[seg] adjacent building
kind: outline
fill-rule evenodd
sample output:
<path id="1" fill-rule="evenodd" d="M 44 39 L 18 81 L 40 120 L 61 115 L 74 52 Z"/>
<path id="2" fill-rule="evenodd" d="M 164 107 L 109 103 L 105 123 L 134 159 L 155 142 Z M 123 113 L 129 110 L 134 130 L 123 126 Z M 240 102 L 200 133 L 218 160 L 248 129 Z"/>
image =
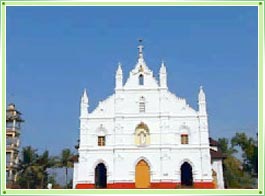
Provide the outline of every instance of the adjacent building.
<path id="1" fill-rule="evenodd" d="M 115 80 L 115 89 L 113 94 L 103 101 L 100 101 L 94 111 L 89 111 L 89 100 L 86 89 L 81 97 L 80 110 L 80 129 L 79 160 L 74 166 L 73 188 L 181 188 L 185 187 L 204 188 L 223 188 L 222 163 L 222 157 L 211 158 L 211 154 L 219 150 L 210 144 L 209 140 L 208 119 L 206 104 L 206 96 L 202 87 L 199 88 L 198 97 L 198 108 L 194 109 L 187 103 L 186 99 L 178 97 L 168 89 L 167 80 L 167 70 L 164 62 L 161 63 L 158 81 L 154 76 L 153 72 L 146 64 L 143 53 L 143 47 L 140 43 L 138 50 L 138 58 L 136 64 L 129 74 L 128 78 L 124 84 L 122 66 L 118 64 Z"/>
<path id="2" fill-rule="evenodd" d="M 19 140 L 21 124 L 21 123 L 25 121 L 21 118 L 21 112 L 20 112 L 16 109 L 15 104 L 9 104 L 7 109 L 6 112 L 6 176 L 7 186 L 12 185 L 15 181 L 16 183 L 17 173 L 17 167 L 19 159 L 18 155 L 19 151 L 19 145 L 20 141 Z"/>

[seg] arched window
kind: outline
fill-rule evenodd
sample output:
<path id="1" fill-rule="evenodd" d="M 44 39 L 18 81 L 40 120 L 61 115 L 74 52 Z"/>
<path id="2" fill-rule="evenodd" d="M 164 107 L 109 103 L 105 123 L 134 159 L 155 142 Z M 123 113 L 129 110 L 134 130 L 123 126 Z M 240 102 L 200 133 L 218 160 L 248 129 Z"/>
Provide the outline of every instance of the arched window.
<path id="1" fill-rule="evenodd" d="M 136 127 L 135 134 L 135 144 L 138 145 L 142 146 L 150 144 L 150 141 L 149 130 L 146 124 L 142 123 L 141 123 Z"/>
<path id="2" fill-rule="evenodd" d="M 139 111 L 140 113 L 144 113 L 145 111 L 145 99 L 142 95 L 142 97 L 140 97 L 139 104 Z"/>
<path id="3" fill-rule="evenodd" d="M 144 85 L 144 77 L 141 73 L 139 76 L 139 85 Z"/>

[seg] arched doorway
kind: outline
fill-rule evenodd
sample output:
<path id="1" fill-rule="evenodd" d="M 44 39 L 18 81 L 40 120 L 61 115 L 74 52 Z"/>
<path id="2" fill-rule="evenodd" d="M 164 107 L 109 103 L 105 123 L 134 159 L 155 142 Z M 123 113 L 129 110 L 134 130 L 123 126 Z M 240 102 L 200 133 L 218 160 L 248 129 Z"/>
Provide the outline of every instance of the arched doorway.
<path id="1" fill-rule="evenodd" d="M 100 163 L 96 166 L 95 171 L 95 188 L 106 188 L 107 186 L 107 170 L 104 164 L 102 163 Z"/>
<path id="2" fill-rule="evenodd" d="M 184 186 L 192 186 L 193 184 L 193 179 L 192 168 L 190 164 L 186 162 L 184 162 L 181 167 L 181 185 Z"/>
<path id="3" fill-rule="evenodd" d="M 142 160 L 140 160 L 137 164 L 135 170 L 135 187 L 138 188 L 149 188 L 150 186 L 150 168 L 146 161 Z"/>

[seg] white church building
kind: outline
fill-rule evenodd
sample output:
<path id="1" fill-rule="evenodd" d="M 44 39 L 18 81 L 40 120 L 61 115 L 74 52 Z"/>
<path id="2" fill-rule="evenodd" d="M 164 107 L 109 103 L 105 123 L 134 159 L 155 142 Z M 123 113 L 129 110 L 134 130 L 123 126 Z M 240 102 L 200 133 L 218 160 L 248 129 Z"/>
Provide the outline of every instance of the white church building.
<path id="1" fill-rule="evenodd" d="M 154 76 L 152 71 L 148 68 L 143 55 L 143 47 L 140 43 L 138 50 L 138 59 L 136 65 L 130 72 L 127 80 L 124 84 L 121 64 L 119 64 L 116 74 L 115 92 L 105 100 L 100 102 L 94 111 L 89 112 L 89 101 L 86 90 L 81 97 L 80 110 L 80 141 L 78 151 L 79 155 L 78 162 L 74 163 L 73 188 L 89 188 L 171 188 L 224 188 L 222 161 L 223 157 L 214 140 L 209 139 L 208 123 L 205 94 L 201 86 L 198 95 L 198 109 L 191 108 L 184 98 L 178 97 L 169 91 L 167 84 L 167 71 L 164 63 L 162 62 L 159 73 L 159 82 Z"/>

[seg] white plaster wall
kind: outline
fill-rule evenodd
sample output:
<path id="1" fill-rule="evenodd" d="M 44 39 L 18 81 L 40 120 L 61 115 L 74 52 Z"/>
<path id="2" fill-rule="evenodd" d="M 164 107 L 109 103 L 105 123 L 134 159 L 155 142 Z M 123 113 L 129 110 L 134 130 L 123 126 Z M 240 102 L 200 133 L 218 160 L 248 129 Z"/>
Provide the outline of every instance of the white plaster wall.
<path id="1" fill-rule="evenodd" d="M 173 182 L 179 182 L 181 173 L 180 170 L 182 164 L 186 161 L 192 166 L 194 182 L 201 182 L 202 178 L 206 182 L 212 181 L 211 175 L 204 176 L 203 169 L 201 168 L 207 168 L 211 170 L 210 162 L 203 162 L 203 157 L 201 157 L 201 151 L 196 148 L 186 147 L 170 149 L 165 147 L 159 148 L 153 148 L 149 149 L 144 147 L 140 148 L 133 147 L 135 148 L 122 148 L 114 150 L 100 150 L 102 151 L 95 150 L 88 152 L 80 153 L 79 165 L 74 169 L 78 171 L 74 173 L 78 175 L 78 180 L 74 178 L 77 181 L 85 183 L 94 183 L 94 174 L 96 165 L 101 162 L 105 164 L 107 168 L 107 179 L 108 183 L 119 182 L 135 182 L 135 167 L 139 160 L 144 159 L 149 164 L 151 173 L 151 182 L 158 182 L 162 181 Z"/>
<path id="2" fill-rule="evenodd" d="M 224 185 L 223 172 L 222 160 L 213 160 L 212 165 L 213 170 L 217 173 L 217 188 L 220 189 L 224 189 Z"/>
<path id="3" fill-rule="evenodd" d="M 117 182 L 134 182 L 135 174 L 135 166 L 140 159 L 144 157 L 151 169 L 151 182 L 167 181 L 180 182 L 180 169 L 181 165 L 184 161 L 188 161 L 192 165 L 194 182 L 199 181 L 203 181 L 208 182 L 212 180 L 209 147 L 209 140 L 207 116 L 193 109 L 187 104 L 185 99 L 180 98 L 171 93 L 166 87 L 160 88 L 152 73 L 144 63 L 144 78 L 145 86 L 138 86 L 138 71 L 141 61 L 139 61 L 134 70 L 132 70 L 128 79 L 124 86 L 115 91 L 116 92 L 105 100 L 100 102 L 96 109 L 88 114 L 80 118 L 80 134 L 79 163 L 75 164 L 74 183 L 94 183 L 94 171 L 97 163 L 102 162 L 107 166 L 107 179 L 108 183 Z M 134 133 L 137 125 L 143 121 L 148 127 L 150 132 L 150 145 L 143 147 L 136 146 Z M 182 133 L 188 133 L 189 137 L 189 144 L 182 146 L 180 137 Z M 145 113 L 139 113 L 139 100 L 142 95 L 145 99 Z M 97 137 L 102 134 L 106 136 L 106 146 L 98 146 L 97 141 Z"/>
<path id="4" fill-rule="evenodd" d="M 102 147 L 106 149 L 96 150 L 88 150 L 80 151 L 79 154 L 79 163 L 77 169 L 78 176 L 78 180 L 76 181 L 83 183 L 90 183 L 94 184 L 95 178 L 94 180 L 95 169 L 97 165 L 98 164 L 103 162 L 107 169 L 108 182 L 112 182 L 113 180 L 113 153 L 112 149 Z"/>
<path id="5" fill-rule="evenodd" d="M 204 127 L 204 134 L 200 129 L 200 122 L 197 113 L 192 112 L 185 117 L 180 109 L 180 113 L 174 112 L 167 112 L 174 107 L 170 107 L 170 102 L 166 101 L 169 106 L 164 111 L 165 115 L 161 115 L 161 107 L 167 107 L 164 105 L 160 105 L 160 96 L 159 91 L 150 91 L 147 93 L 131 91 L 127 93 L 120 93 L 120 97 L 125 101 L 118 101 L 117 107 L 113 105 L 108 106 L 115 103 L 110 102 L 104 106 L 117 108 L 112 110 L 108 108 L 108 111 L 116 111 L 117 115 L 110 112 L 101 117 L 97 110 L 93 113 L 89 115 L 88 119 L 81 119 L 80 151 L 80 155 L 77 181 L 90 183 L 94 183 L 94 168 L 91 164 L 101 160 L 108 165 L 108 184 L 114 181 L 125 182 L 134 182 L 135 174 L 135 161 L 144 156 L 151 165 L 151 180 L 157 182 L 162 180 L 175 182 L 180 180 L 180 164 L 185 160 L 189 160 L 193 167 L 194 177 L 194 181 L 211 181 L 211 169 L 209 151 L 209 147 L 205 146 L 201 146 L 202 141 L 208 140 L 208 127 Z M 150 145 L 140 148 L 135 145 L 134 133 L 136 127 L 141 121 L 148 125 L 150 132 Z M 97 147 L 97 139 L 101 125 L 106 131 L 106 147 Z M 138 101 L 139 97 L 144 95 L 147 101 L 146 108 L 146 112 L 142 114 L 139 113 Z M 189 133 L 189 145 L 182 145 L 180 137 L 183 132 Z M 186 105 L 181 100 L 179 105 Z M 86 124 L 85 129 L 82 129 L 83 124 Z M 102 150 L 108 147 L 108 151 Z M 176 110 L 181 107 L 175 107 Z M 206 151 L 202 148 L 206 147 Z"/>

